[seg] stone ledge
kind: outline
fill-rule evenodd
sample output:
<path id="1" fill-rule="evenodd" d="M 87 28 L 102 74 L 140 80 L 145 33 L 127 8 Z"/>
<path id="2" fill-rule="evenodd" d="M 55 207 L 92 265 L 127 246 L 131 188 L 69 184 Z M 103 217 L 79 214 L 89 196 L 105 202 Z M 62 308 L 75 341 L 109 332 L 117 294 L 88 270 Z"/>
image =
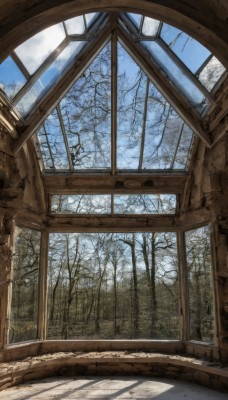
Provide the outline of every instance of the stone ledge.
<path id="1" fill-rule="evenodd" d="M 188 381 L 206 386 L 211 388 L 228 392 L 228 367 L 218 363 L 199 360 L 193 358 L 167 354 L 138 352 L 105 352 L 61 352 L 33 357 L 28 357 L 22 360 L 5 363 L 0 363 L 0 391 L 26 381 L 57 375 L 68 375 L 72 376 L 91 375 L 139 375 L 144 376 L 174 378 Z"/>

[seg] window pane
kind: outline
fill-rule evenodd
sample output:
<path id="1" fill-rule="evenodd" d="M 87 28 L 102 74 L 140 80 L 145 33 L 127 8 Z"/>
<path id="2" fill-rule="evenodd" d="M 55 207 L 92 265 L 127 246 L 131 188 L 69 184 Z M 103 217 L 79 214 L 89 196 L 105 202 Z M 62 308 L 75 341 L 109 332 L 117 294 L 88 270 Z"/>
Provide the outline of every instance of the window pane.
<path id="1" fill-rule="evenodd" d="M 142 30 L 142 34 L 146 36 L 154 37 L 156 36 L 160 25 L 160 21 L 147 17 L 145 17 L 144 20 Z"/>
<path id="2" fill-rule="evenodd" d="M 13 262 L 12 295 L 10 319 L 9 343 L 14 343 L 37 339 L 37 328 L 38 306 L 38 290 L 39 268 L 40 246 L 40 232 L 24 228 L 17 228 L 17 233 L 15 247 L 15 252 Z"/>
<path id="3" fill-rule="evenodd" d="M 46 120 L 44 125 L 47 135 L 48 140 L 50 145 L 50 148 L 55 165 L 54 165 L 56 169 L 69 169 L 69 164 L 65 145 L 63 136 L 57 111 L 55 108 Z M 41 150 L 41 154 L 43 154 L 42 151 L 42 147 Z"/>
<path id="4" fill-rule="evenodd" d="M 15 49 L 15 52 L 25 66 L 28 71 L 31 75 L 38 69 L 47 58 L 59 45 L 65 38 L 65 33 L 64 28 L 62 23 L 59 23 L 48 28 L 42 31 L 31 38 Z"/>
<path id="5" fill-rule="evenodd" d="M 60 54 L 56 59 L 46 70 L 41 76 L 16 105 L 17 108 L 25 117 L 34 106 L 37 101 L 47 92 L 50 87 L 56 83 L 56 82 L 64 72 L 75 56 L 79 53 L 83 46 L 86 42 L 77 41 L 71 42 L 68 45 Z"/>
<path id="6" fill-rule="evenodd" d="M 151 83 L 149 91 L 145 138 L 144 152 L 143 159 L 143 163 L 142 165 L 143 169 L 166 169 L 173 168 L 173 159 L 179 145 L 179 139 L 183 125 L 183 121 L 165 99 Z"/>
<path id="7" fill-rule="evenodd" d="M 207 59 L 211 54 L 209 50 L 207 49 L 197 41 L 187 34 L 174 27 L 164 23 L 161 32 L 161 37 L 166 43 L 170 48 L 193 73 L 195 73 Z"/>
<path id="8" fill-rule="evenodd" d="M 100 13 L 87 13 L 89 14 L 85 14 L 86 24 L 87 24 L 87 28 L 91 26 L 93 22 Z"/>
<path id="9" fill-rule="evenodd" d="M 66 24 L 67 31 L 69 35 L 74 34 L 83 34 L 85 31 L 85 27 L 84 20 L 83 16 L 79 16 L 65 21 L 65 26 Z"/>
<path id="10" fill-rule="evenodd" d="M 4 91 L 11 100 L 18 92 L 26 82 L 26 79 L 11 57 L 9 57 L 1 64 L 0 65 L 0 89 Z"/>
<path id="11" fill-rule="evenodd" d="M 92 63 L 64 97 L 60 104 L 62 116 L 66 132 L 70 150 L 72 162 L 75 169 L 106 169 L 110 168 L 111 160 L 111 51 L 109 43 L 98 55 Z"/>
<path id="12" fill-rule="evenodd" d="M 54 163 L 52 159 L 52 153 L 51 155 L 50 145 L 48 139 L 48 135 L 44 128 L 45 127 L 41 127 L 37 133 L 38 143 L 39 143 L 39 147 L 44 165 L 45 170 L 46 169 L 53 169 L 54 167 Z"/>
<path id="13" fill-rule="evenodd" d="M 143 121 L 143 116 L 145 100 L 147 77 L 141 69 L 123 48 L 119 43 L 118 46 L 118 77 L 117 122 L 117 169 L 138 169 L 141 141 Z"/>
<path id="14" fill-rule="evenodd" d="M 179 339 L 179 316 L 177 262 L 176 235 L 172 233 L 153 233 L 92 233 L 50 234 L 49 239 L 48 298 L 48 339 L 131 339 L 135 338 L 144 339 Z"/>
<path id="15" fill-rule="evenodd" d="M 111 195 L 52 195 L 51 198 L 51 213 L 62 214 L 111 214 Z"/>
<path id="16" fill-rule="evenodd" d="M 199 76 L 199 78 L 200 82 L 204 85 L 209 92 L 210 92 L 218 81 L 219 79 L 225 71 L 225 67 L 221 64 L 217 58 L 213 56 L 211 59 L 201 72 Z"/>
<path id="17" fill-rule="evenodd" d="M 214 337 L 214 312 L 213 297 L 212 274 L 210 238 L 209 226 L 206 226 L 201 228 L 187 232 L 186 235 L 186 250 L 188 274 L 189 301 L 190 321 L 190 339 L 195 340 L 213 343 Z"/>
<path id="18" fill-rule="evenodd" d="M 176 195 L 169 195 L 163 194 L 159 195 L 153 194 L 152 195 L 148 194 L 131 194 L 129 195 L 114 195 L 114 213 L 117 214 L 175 214 L 176 210 Z"/>
<path id="19" fill-rule="evenodd" d="M 170 79 L 174 84 L 187 98 L 194 107 L 200 112 L 204 110 L 208 103 L 208 102 L 204 95 L 184 73 L 159 44 L 154 41 L 143 41 L 143 46 L 148 50 L 150 54 L 161 67 Z"/>
<path id="20" fill-rule="evenodd" d="M 134 22 L 137 28 L 139 29 L 141 22 L 142 16 L 138 14 L 132 13 L 128 13 L 128 14 L 130 17 Z"/>
<path id="21" fill-rule="evenodd" d="M 173 168 L 176 169 L 187 169 L 190 155 L 191 146 L 193 139 L 193 134 L 192 130 L 187 126 L 189 125 L 184 124 L 181 135 L 178 148 L 173 161 Z"/>

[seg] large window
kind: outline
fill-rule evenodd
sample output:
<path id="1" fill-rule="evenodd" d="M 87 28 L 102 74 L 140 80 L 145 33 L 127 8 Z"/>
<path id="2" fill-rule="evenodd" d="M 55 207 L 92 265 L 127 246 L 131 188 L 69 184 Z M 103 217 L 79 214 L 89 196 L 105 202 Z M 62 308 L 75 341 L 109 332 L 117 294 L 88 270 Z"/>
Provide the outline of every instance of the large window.
<path id="1" fill-rule="evenodd" d="M 38 299 L 39 275 L 40 245 L 40 232 L 25 228 L 17 228 L 17 233 L 15 247 L 15 251 L 13 263 L 12 288 L 12 295 L 10 319 L 9 343 L 20 342 L 37 339 Z"/>
<path id="2" fill-rule="evenodd" d="M 214 336 L 214 311 L 210 235 L 210 226 L 205 226 L 185 233 L 186 251 L 186 268 L 183 272 L 186 278 L 187 285 L 184 291 L 180 289 L 178 268 L 178 252 L 183 252 L 183 248 L 177 248 L 176 233 L 172 232 L 78 233 L 49 233 L 49 242 L 47 276 L 45 277 L 46 265 L 40 265 L 40 232 L 25 228 L 17 228 L 17 232 L 13 264 L 9 343 L 15 343 L 39 339 L 38 334 L 39 276 L 42 276 L 42 283 L 47 278 L 47 297 L 42 295 L 40 309 L 46 310 L 47 340 L 65 339 L 180 339 L 180 304 L 186 304 L 187 310 L 186 328 L 189 339 L 213 344 Z M 184 299 L 180 298 L 182 292 Z M 43 301 L 47 298 L 47 304 Z"/>
<path id="3" fill-rule="evenodd" d="M 55 233 L 50 235 L 48 278 L 48 339 L 107 338 L 127 339 L 136 338 L 170 339 L 179 338 L 179 307 L 177 254 L 175 233 L 87 233 L 79 234 Z"/>

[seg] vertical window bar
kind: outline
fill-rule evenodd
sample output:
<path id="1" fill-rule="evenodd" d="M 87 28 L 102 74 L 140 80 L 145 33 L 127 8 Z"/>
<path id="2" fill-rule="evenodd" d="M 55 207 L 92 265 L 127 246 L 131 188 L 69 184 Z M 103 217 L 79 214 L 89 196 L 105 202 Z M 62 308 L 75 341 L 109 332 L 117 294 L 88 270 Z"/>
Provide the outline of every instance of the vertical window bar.
<path id="1" fill-rule="evenodd" d="M 71 171 L 75 170 L 74 169 L 71 156 L 69 147 L 68 142 L 67 136 L 63 120 L 62 115 L 61 113 L 59 103 L 56 107 L 59 119 L 62 132 L 66 149 L 67 153 L 68 161 L 70 168 Z"/>
<path id="2" fill-rule="evenodd" d="M 180 303 L 179 308 L 180 306 L 181 330 L 181 340 L 190 340 L 190 327 L 189 314 L 188 301 L 189 303 L 188 296 L 188 283 L 187 268 L 186 255 L 185 236 L 184 232 L 180 231 L 177 234 L 177 241 L 178 257 L 179 263 L 178 261 L 179 275 L 179 293 Z"/>
<path id="3" fill-rule="evenodd" d="M 48 232 L 44 230 L 41 234 L 40 258 L 39 281 L 39 298 L 38 321 L 38 339 L 42 341 L 46 339 L 47 314 L 47 280 L 48 258 Z"/>
<path id="4" fill-rule="evenodd" d="M 117 36 L 115 31 L 112 35 L 111 42 L 111 65 L 112 63 L 111 72 L 111 109 L 112 107 L 111 116 L 111 169 L 112 175 L 115 175 L 116 171 L 116 148 L 117 114 Z"/>
<path id="5" fill-rule="evenodd" d="M 145 140 L 146 124 L 147 117 L 148 99 L 149 89 L 150 81 L 148 77 L 147 79 L 145 97 L 144 111 L 143 122 L 142 132 L 141 143 L 140 155 L 139 162 L 139 170 L 141 173 L 142 167 L 143 157 Z"/>

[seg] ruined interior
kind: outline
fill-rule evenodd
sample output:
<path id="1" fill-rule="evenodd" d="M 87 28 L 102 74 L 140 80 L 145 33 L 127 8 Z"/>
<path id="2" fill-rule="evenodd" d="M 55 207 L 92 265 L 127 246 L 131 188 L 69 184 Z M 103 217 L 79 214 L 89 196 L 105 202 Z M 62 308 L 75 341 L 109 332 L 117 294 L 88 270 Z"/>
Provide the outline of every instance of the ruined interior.
<path id="1" fill-rule="evenodd" d="M 227 389 L 228 335 L 228 80 L 228 4 L 226 0 L 129 0 L 101 1 L 1 0 L 0 5 L 0 315 L 0 360 L 2 364 L 1 389 L 26 379 L 54 374 L 62 368 L 93 372 L 114 371 L 119 367 L 124 371 L 152 374 L 156 371 L 166 376 L 178 376 L 217 388 Z M 83 297 L 94 278 L 90 277 L 92 270 L 96 276 L 95 297 Z M 63 268 L 68 269 L 66 296 L 62 289 L 64 280 Z M 79 310 L 74 323 L 69 324 L 76 302 Z M 80 284 L 70 280 L 80 267 Z M 68 310 L 58 311 L 63 301 L 68 302 Z M 91 252 L 92 245 L 102 253 Z M 50 45 L 45 42 L 49 36 L 53 39 Z M 218 362 L 217 370 L 210 364 Z M 86 267 L 89 271 L 87 276 L 83 275 Z M 11 363 L 21 359 L 20 364 Z"/>

